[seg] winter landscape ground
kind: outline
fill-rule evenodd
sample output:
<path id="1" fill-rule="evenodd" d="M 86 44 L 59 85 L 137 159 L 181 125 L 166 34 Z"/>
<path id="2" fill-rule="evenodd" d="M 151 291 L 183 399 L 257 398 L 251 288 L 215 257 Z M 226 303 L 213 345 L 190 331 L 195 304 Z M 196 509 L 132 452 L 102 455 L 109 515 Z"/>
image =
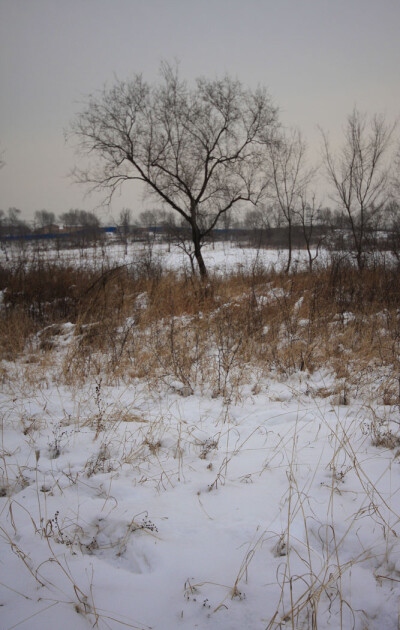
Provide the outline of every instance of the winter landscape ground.
<path id="1" fill-rule="evenodd" d="M 16 249 L 1 253 L 1 295 L 0 608 L 1 628 L 75 630 L 131 628 L 150 629 L 270 630 L 279 628 L 387 630 L 400 627 L 400 424 L 399 401 L 400 300 L 397 271 L 383 266 L 358 272 L 342 261 L 326 259 L 312 274 L 302 270 L 303 252 L 298 253 L 297 271 L 288 276 L 280 271 L 285 253 L 241 249 L 219 244 L 204 253 L 211 273 L 206 287 L 183 271 L 184 259 L 178 251 L 164 247 L 121 246 L 61 252 Z"/>

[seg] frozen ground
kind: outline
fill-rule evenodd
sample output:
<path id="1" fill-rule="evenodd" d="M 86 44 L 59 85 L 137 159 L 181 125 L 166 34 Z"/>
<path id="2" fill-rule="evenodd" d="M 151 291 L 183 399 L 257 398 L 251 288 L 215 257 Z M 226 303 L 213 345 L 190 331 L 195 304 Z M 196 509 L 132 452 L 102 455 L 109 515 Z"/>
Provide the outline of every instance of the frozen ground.
<path id="1" fill-rule="evenodd" d="M 197 391 L 192 394 L 178 383 L 152 389 L 139 379 L 126 386 L 105 387 L 101 378 L 83 385 L 58 385 L 55 370 L 29 363 L 28 356 L 16 365 L 5 364 L 1 396 L 0 519 L 0 624 L 3 630 L 78 630 L 120 628 L 247 630 L 295 628 L 392 630 L 399 627 L 400 527 L 399 406 L 382 406 L 372 391 L 351 391 L 342 399 L 329 372 L 296 373 L 289 377 L 256 378 L 241 388 L 240 396 L 228 399 Z M 208 261 L 221 268 L 225 261 L 219 249 L 209 252 Z M 252 264 L 245 250 L 231 254 L 235 264 Z M 72 333 L 66 325 L 62 342 L 67 348 Z M 179 257 L 171 254 L 164 264 L 179 265 Z"/>

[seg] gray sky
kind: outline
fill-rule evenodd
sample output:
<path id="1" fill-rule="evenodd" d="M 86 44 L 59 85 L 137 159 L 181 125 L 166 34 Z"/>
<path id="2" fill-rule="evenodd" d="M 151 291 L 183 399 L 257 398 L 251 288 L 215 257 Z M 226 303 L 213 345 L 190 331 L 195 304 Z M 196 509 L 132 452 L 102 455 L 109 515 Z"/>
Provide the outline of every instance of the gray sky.
<path id="1" fill-rule="evenodd" d="M 76 161 L 73 148 L 65 143 L 63 132 L 87 94 L 113 82 L 114 75 L 124 79 L 137 72 L 142 72 L 147 80 L 157 80 L 160 60 L 180 60 L 181 75 L 189 80 L 200 75 L 213 77 L 227 72 L 252 87 L 266 85 L 280 111 L 283 124 L 300 126 L 314 156 L 318 156 L 319 136 L 317 124 L 328 130 L 333 141 L 339 135 L 347 115 L 355 106 L 368 113 L 383 112 L 391 122 L 400 115 L 400 0 L 62 0 L 0 0 L 0 145 L 6 165 L 0 171 L 0 208 L 19 207 L 29 219 L 37 209 L 45 208 L 58 214 L 74 207 L 92 209 L 100 202 L 98 197 L 84 198 L 85 189 L 71 182 L 68 174 Z M 133 184 L 113 202 L 111 210 L 115 217 L 124 205 L 138 212 L 142 209 L 141 196 Z"/>

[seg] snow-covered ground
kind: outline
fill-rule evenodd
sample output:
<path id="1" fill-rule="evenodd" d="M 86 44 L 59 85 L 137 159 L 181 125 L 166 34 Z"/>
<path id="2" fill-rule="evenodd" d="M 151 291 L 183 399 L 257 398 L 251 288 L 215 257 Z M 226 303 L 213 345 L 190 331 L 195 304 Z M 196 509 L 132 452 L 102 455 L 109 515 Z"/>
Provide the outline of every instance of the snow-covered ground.
<path id="1" fill-rule="evenodd" d="M 328 371 L 256 378 L 242 387 L 239 396 L 225 399 L 200 390 L 193 393 L 175 383 L 154 389 L 137 379 L 126 385 L 105 386 L 100 376 L 83 384 L 61 385 L 52 366 L 30 364 L 28 356 L 18 364 L 4 364 L 1 398 L 0 516 L 0 624 L 2 629 L 41 630 L 85 630 L 92 627 L 109 628 L 244 630 L 295 628 L 392 630 L 399 627 L 400 561 L 400 528 L 399 405 L 384 406 L 372 392 L 352 390 L 343 399 Z M 254 264 L 247 250 L 232 250 L 220 248 L 206 252 L 209 265 L 223 271 L 224 264 Z M 60 356 L 71 340 L 72 326 L 66 326 L 58 350 Z M 179 255 L 166 253 L 162 265 L 180 267 Z M 276 252 L 260 252 L 269 261 L 277 261 Z M 121 249 L 113 259 L 125 260 Z"/>
<path id="2" fill-rule="evenodd" d="M 6 250 L 0 250 L 0 264 L 8 264 L 26 259 L 67 262 L 72 265 L 87 265 L 91 267 L 97 267 L 129 264 L 140 261 L 147 263 L 160 264 L 165 269 L 190 271 L 190 264 L 188 256 L 178 246 L 155 242 L 144 242 L 128 243 L 127 247 L 120 243 L 112 241 L 104 242 L 104 247 L 98 246 L 90 248 L 56 250 L 51 243 L 43 243 L 27 244 L 22 248 L 16 244 L 8 248 L 6 257 Z M 247 271 L 260 264 L 268 268 L 272 266 L 279 268 L 284 267 L 287 261 L 287 250 L 259 249 L 248 247 L 238 247 L 235 243 L 225 242 L 218 242 L 214 244 L 206 244 L 203 249 L 203 255 L 209 271 L 223 274 L 234 271 Z M 307 250 L 293 250 L 293 267 L 307 264 Z M 318 258 L 319 262 L 327 258 L 327 252 L 321 251 Z"/>
<path id="3" fill-rule="evenodd" d="M 311 618 L 314 613 L 320 628 L 396 628 L 398 620 L 400 469 L 391 449 L 372 447 L 370 427 L 374 414 L 358 400 L 345 407 L 330 399 L 314 398 L 311 393 L 329 385 L 323 374 L 303 380 L 298 375 L 286 382 L 264 382 L 258 394 L 248 392 L 237 405 L 197 395 L 185 397 L 168 391 L 152 396 L 140 387 L 118 388 L 86 387 L 80 391 L 49 386 L 21 396 L 15 391 L 2 395 L 2 458 L 3 496 L 1 500 L 1 628 L 57 629 L 88 628 L 96 621 L 100 628 L 134 627 L 159 629 L 312 627 Z M 386 408 L 374 409 L 386 421 L 398 419 L 398 410 Z M 295 613 L 293 621 L 283 622 L 292 607 Z"/>

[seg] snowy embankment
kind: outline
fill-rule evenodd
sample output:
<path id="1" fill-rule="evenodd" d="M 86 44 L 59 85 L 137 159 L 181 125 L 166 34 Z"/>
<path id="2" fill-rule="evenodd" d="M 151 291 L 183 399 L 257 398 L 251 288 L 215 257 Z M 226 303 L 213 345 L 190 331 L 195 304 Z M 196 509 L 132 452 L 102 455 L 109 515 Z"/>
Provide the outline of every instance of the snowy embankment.
<path id="1" fill-rule="evenodd" d="M 256 362 L 241 366 L 238 351 L 234 313 L 252 305 L 254 317 L 263 317 L 260 309 L 281 300 L 282 317 L 290 302 L 286 292 L 264 288 L 263 294 L 243 305 L 239 300 L 217 308 L 206 322 L 199 314 L 195 330 L 189 317 L 171 317 L 170 321 L 139 329 L 140 313 L 148 307 L 145 294 L 136 297 L 137 310 L 120 336 L 131 334 L 132 357 L 140 356 L 144 366 L 137 366 L 129 354 L 135 373 L 104 372 L 99 350 L 85 345 L 85 326 L 66 323 L 38 336 L 18 361 L 2 361 L 0 491 L 0 608 L 1 628 L 27 630 L 108 628 L 247 630 L 296 628 L 388 630 L 399 626 L 400 530 L 399 404 L 393 393 L 397 376 L 388 374 L 383 362 L 364 370 L 358 379 L 341 380 L 331 369 L 300 370 L 290 362 L 290 370 L 265 372 Z M 304 327 L 310 329 L 306 348 L 318 355 L 310 322 L 299 313 L 303 298 L 297 299 L 285 322 L 275 328 L 282 337 L 275 349 L 285 354 L 284 335 L 295 354 Z M 211 338 L 211 325 L 215 339 L 219 333 L 221 346 L 197 351 L 198 364 L 187 366 L 185 352 L 192 340 Z M 324 326 L 344 344 L 354 317 L 348 312 Z M 159 334 L 154 377 L 145 379 L 151 337 Z M 165 371 L 166 357 L 162 325 L 170 342 L 171 359 L 183 379 Z M 385 313 L 378 313 L 374 334 L 386 339 Z M 269 345 L 262 319 L 257 343 Z M 228 260 L 215 250 L 214 270 Z M 213 371 L 218 388 L 212 388 L 205 376 Z M 229 307 L 232 319 L 215 319 Z M 203 370 L 205 377 L 189 381 L 187 377 Z M 339 361 L 346 362 L 346 349 L 338 348 Z M 175 254 L 162 264 L 181 264 Z M 234 265 L 243 250 L 233 250 Z M 81 361 L 85 361 L 73 377 L 72 369 Z"/>

